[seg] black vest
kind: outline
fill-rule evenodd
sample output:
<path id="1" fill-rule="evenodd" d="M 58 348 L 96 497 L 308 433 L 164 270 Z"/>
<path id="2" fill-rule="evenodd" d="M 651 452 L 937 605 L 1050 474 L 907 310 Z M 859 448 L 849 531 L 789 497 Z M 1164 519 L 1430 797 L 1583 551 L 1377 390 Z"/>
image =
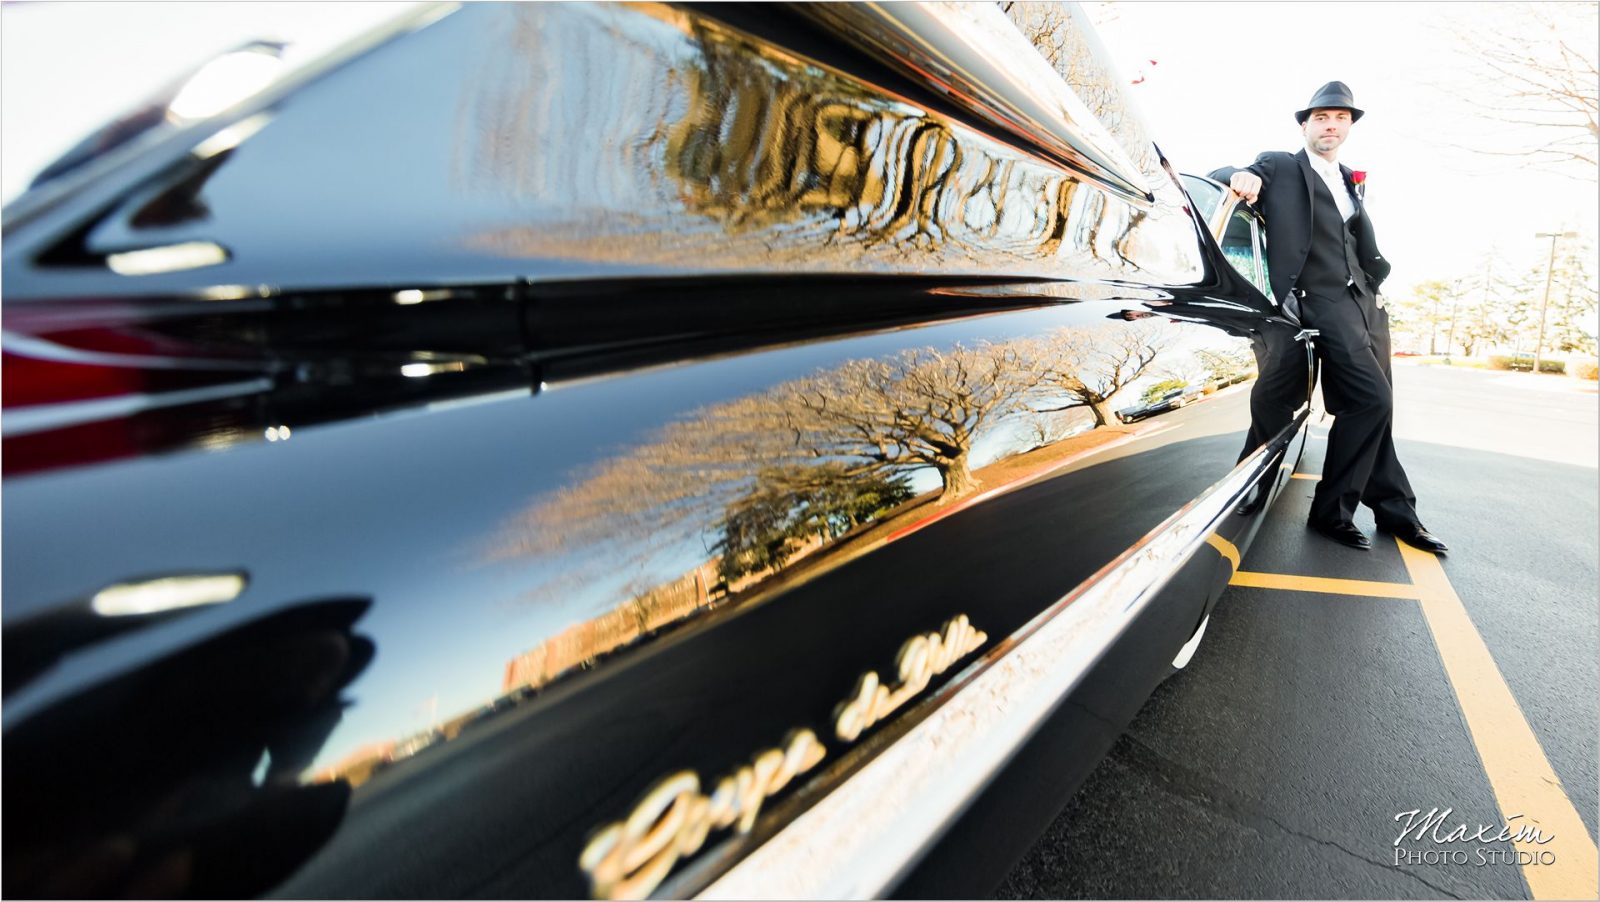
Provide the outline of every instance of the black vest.
<path id="1" fill-rule="evenodd" d="M 1326 297 L 1343 297 L 1345 287 L 1350 284 L 1363 296 L 1370 296 L 1371 292 L 1357 252 L 1356 223 L 1363 214 L 1358 206 L 1348 222 L 1341 221 L 1337 205 L 1321 176 L 1313 174 L 1313 209 L 1310 251 L 1297 282 L 1298 287 Z"/>

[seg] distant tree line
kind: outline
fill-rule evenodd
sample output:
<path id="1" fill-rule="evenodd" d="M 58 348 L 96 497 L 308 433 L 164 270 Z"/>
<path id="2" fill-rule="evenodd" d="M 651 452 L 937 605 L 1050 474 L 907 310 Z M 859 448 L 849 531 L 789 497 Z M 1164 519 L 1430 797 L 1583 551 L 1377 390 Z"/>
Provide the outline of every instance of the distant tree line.
<path id="1" fill-rule="evenodd" d="M 1419 283 L 1409 293 L 1393 297 L 1390 309 L 1392 330 L 1397 336 L 1396 347 L 1433 355 L 1481 356 L 1490 352 L 1533 352 L 1537 341 L 1541 306 L 1546 298 L 1546 260 L 1542 259 L 1534 266 L 1517 269 L 1497 257 L 1484 260 L 1481 270 Z M 1545 308 L 1544 353 L 1596 355 L 1597 294 L 1594 283 L 1593 250 L 1588 243 L 1570 239 L 1559 242 L 1554 264 L 1550 269 L 1548 303 Z"/>

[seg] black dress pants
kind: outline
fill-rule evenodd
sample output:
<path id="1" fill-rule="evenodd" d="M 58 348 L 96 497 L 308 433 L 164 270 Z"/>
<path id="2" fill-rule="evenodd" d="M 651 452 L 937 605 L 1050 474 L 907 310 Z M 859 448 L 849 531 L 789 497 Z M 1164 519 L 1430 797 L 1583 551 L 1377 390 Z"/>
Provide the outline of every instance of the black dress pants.
<path id="1" fill-rule="evenodd" d="M 1321 334 L 1315 339 L 1326 408 L 1335 418 L 1329 436 L 1322 477 L 1315 490 L 1310 519 L 1325 523 L 1352 523 L 1358 502 L 1368 504 L 1380 525 L 1397 526 L 1417 522 L 1414 493 L 1396 454 L 1392 437 L 1393 401 L 1388 314 L 1377 308 L 1372 297 L 1348 288 L 1335 292 L 1308 291 L 1301 303 L 1303 321 Z"/>

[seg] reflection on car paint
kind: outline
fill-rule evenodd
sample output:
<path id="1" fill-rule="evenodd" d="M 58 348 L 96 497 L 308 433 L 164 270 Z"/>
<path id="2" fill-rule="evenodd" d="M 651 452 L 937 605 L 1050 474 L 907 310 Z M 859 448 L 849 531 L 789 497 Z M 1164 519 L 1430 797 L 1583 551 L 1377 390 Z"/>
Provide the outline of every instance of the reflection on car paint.
<path id="1" fill-rule="evenodd" d="M 104 686 L 160 666 L 219 691 L 235 688 L 185 655 L 320 597 L 370 595 L 359 638 L 338 626 L 346 657 L 271 690 L 316 682 L 295 743 L 255 733 L 253 685 L 227 698 L 237 714 L 207 738 L 232 750 L 209 774 L 238 782 L 270 752 L 259 784 L 317 796 L 315 826 L 264 869 L 209 881 L 256 847 L 205 848 L 193 883 L 145 883 L 196 835 L 182 824 L 88 892 L 151 884 L 171 894 L 576 894 L 585 828 L 617 815 L 662 773 L 674 775 L 656 819 L 719 799 L 683 776 L 770 770 L 779 735 L 855 737 L 911 716 L 931 681 L 993 636 L 1005 638 L 1291 424 L 1309 399 L 1306 347 L 1202 240 L 1204 228 L 1105 72 L 1082 69 L 1069 82 L 1150 183 L 1153 201 L 1138 205 L 963 123 L 698 12 L 655 5 L 483 5 L 460 10 L 284 100 L 251 134 L 134 192 L 34 269 L 7 267 L 6 448 L 7 534 L 7 754 L 46 724 L 67 723 L 84 749 L 104 747 L 132 725 L 83 717 Z M 746 824 L 802 772 L 820 788 L 839 777 L 832 761 L 799 751 L 787 779 L 761 782 L 761 800 L 721 809 L 677 846 L 589 846 L 596 881 L 662 876 L 703 849 L 711 825 Z M 165 574 L 243 572 L 250 587 L 228 603 L 156 613 L 117 633 L 81 608 L 97 589 Z M 954 656 L 902 657 L 896 689 L 854 682 L 886 648 L 966 610 L 985 627 L 944 634 Z M 76 860 L 60 841 L 116 844 L 125 825 L 153 811 L 142 797 L 115 811 L 88 840 L 65 821 L 30 845 L 8 837 L 6 863 Z M 185 247 L 199 241 L 228 249 L 216 265 L 123 275 L 102 265 L 117 249 Z M 1156 423 L 1120 424 L 1113 412 L 1156 384 L 1181 382 L 1195 402 Z M 34 623 L 90 625 L 14 680 L 12 648 Z M 368 217 L 334 243 L 297 231 L 302 209 Z M 350 863 L 425 833 L 426 847 L 374 875 Z M 1055 62 L 1088 60 L 1087 36 L 1067 12 Z M 467 805 L 432 804 L 445 778 Z M 731 835 L 716 860 L 735 859 L 746 837 Z M 1061 14 L 1017 3 L 1011 17 Z M 156 794 L 192 777 L 140 783 Z M 46 792 L 6 812 L 49 806 Z M 396 201 L 396 172 L 416 190 Z"/>
<path id="2" fill-rule="evenodd" d="M 507 664 L 505 690 L 542 685 L 562 673 L 699 611 L 737 600 L 744 603 L 828 571 L 878 544 L 898 528 L 1003 482 L 1012 458 L 1027 457 L 1033 467 L 1089 449 L 1104 440 L 1093 431 L 1111 426 L 1111 399 L 1173 366 L 1189 366 L 1206 380 L 1217 366 L 1235 366 L 1236 353 L 1197 357 L 1211 330 L 1158 317 L 1154 324 L 1060 327 L 1010 340 L 916 346 L 876 358 L 854 358 L 759 391 L 680 414 L 617 457 L 599 460 L 561 488 L 535 499 L 506 523 L 485 553 L 488 561 L 567 560 L 548 582 L 528 588 L 529 598 L 557 600 L 579 588 L 613 583 L 615 608 L 566 630 Z M 678 575 L 661 572 L 687 548 L 709 548 L 710 556 Z M 615 581 L 616 572 L 662 573 L 661 581 Z"/>
<path id="3" fill-rule="evenodd" d="M 998 266 L 1019 274 L 1135 272 L 1155 281 L 1185 283 L 1199 277 L 1199 258 L 1172 254 L 1190 225 L 1169 206 L 1143 210 L 956 124 L 887 97 L 846 76 L 817 67 L 774 46 L 757 44 L 703 16 L 646 4 L 631 16 L 604 9 L 531 7 L 520 10 L 507 43 L 533 51 L 489 55 L 496 73 L 483 84 L 521 85 L 523 90 L 472 95 L 468 120 L 480 125 L 462 135 L 469 185 L 506 191 L 537 209 L 559 203 L 559 222 L 484 231 L 468 239 L 471 245 L 507 255 L 602 259 L 624 254 L 635 265 L 693 258 L 700 269 L 781 267 L 791 271 L 907 268 L 996 272 Z M 601 39 L 591 16 L 623 32 L 630 51 L 630 102 L 617 109 L 595 104 L 593 97 L 562 90 L 569 81 L 612 81 L 610 52 L 563 54 L 547 79 L 522 74 L 539 47 L 580 45 Z M 547 145 L 555 132 L 587 150 L 566 169 L 531 161 L 527 148 Z M 567 203 L 564 194 L 578 185 L 585 191 L 582 203 Z"/>
<path id="4" fill-rule="evenodd" d="M 6 731 L 7 763 L 30 777 L 7 782 L 6 886 L 8 895 L 122 898 L 131 895 L 170 897 L 244 897 L 266 892 L 316 852 L 340 825 L 350 800 L 348 784 L 302 784 L 300 776 L 339 721 L 346 701 L 341 693 L 374 660 L 374 642 L 354 629 L 371 604 L 368 598 L 330 598 L 290 605 L 73 697 Z"/>

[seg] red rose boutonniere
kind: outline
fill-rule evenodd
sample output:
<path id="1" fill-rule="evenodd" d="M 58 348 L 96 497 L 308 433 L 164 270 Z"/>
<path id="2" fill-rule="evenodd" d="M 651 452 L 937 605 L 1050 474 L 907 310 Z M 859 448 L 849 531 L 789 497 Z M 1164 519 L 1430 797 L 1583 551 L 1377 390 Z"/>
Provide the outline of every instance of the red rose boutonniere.
<path id="1" fill-rule="evenodd" d="M 1367 174 L 1366 171 L 1352 170 L 1351 175 L 1351 181 L 1359 197 L 1364 198 L 1365 187 L 1364 186 Z"/>

